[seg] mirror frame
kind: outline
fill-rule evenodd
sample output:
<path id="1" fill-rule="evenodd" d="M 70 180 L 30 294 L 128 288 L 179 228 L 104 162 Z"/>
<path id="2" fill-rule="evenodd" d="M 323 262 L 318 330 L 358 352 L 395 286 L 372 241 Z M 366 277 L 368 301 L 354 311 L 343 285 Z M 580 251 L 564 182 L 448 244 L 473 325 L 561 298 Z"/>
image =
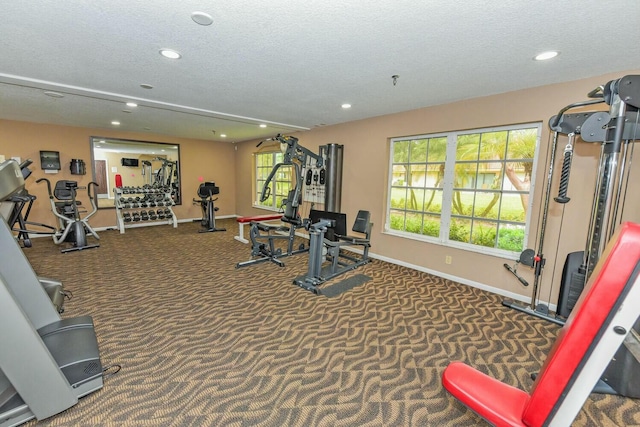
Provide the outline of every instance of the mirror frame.
<path id="1" fill-rule="evenodd" d="M 120 174 L 123 178 L 123 186 L 138 186 L 154 182 L 156 171 L 154 162 L 161 162 L 152 157 L 164 157 L 177 163 L 173 173 L 175 180 L 171 185 L 177 184 L 174 199 L 176 205 L 182 204 L 181 183 L 180 150 L 179 144 L 105 137 L 91 136 L 90 140 L 92 179 L 96 182 L 105 181 L 107 185 L 106 193 L 99 193 L 99 195 L 106 194 L 109 201 L 109 206 L 99 203 L 106 198 L 97 197 L 96 203 L 99 209 L 115 209 L 114 198 L 115 174 Z M 128 172 L 130 167 L 121 165 L 121 158 L 132 158 L 140 160 L 148 160 L 153 162 L 150 168 L 151 174 L 145 173 L 146 167 L 141 165 L 134 169 L 141 174 L 131 174 L 135 181 L 128 184 L 123 172 Z M 115 153 L 111 160 L 106 162 L 104 178 L 99 181 L 97 175 L 96 160 L 104 160 L 102 155 L 96 158 L 96 151 L 101 149 L 97 144 L 106 144 L 113 147 L 101 151 Z M 172 158 L 175 153 L 176 159 Z M 167 152 L 167 147 L 171 148 Z"/>

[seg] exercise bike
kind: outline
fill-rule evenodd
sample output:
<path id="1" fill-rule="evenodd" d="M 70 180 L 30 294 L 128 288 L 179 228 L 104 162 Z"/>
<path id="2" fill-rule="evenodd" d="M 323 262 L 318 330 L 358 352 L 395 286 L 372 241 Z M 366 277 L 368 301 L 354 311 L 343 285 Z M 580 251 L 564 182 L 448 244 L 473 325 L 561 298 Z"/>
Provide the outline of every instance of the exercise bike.
<path id="1" fill-rule="evenodd" d="M 216 228 L 215 221 L 215 213 L 219 208 L 214 206 L 214 202 L 218 200 L 218 198 L 213 199 L 213 195 L 219 194 L 219 187 L 216 186 L 214 182 L 205 182 L 199 185 L 197 194 L 200 199 L 193 199 L 194 203 L 195 204 L 199 203 L 202 210 L 202 218 L 200 221 L 203 228 L 199 233 L 223 231 L 227 230 L 224 228 Z"/>
<path id="2" fill-rule="evenodd" d="M 87 233 L 91 234 L 95 239 L 99 240 L 99 236 L 91 227 L 88 221 L 97 211 L 95 186 L 96 188 L 98 183 L 90 182 L 87 187 L 78 187 L 77 181 L 63 180 L 57 181 L 54 189 L 52 193 L 50 181 L 46 178 L 40 178 L 35 183 L 46 182 L 51 206 L 52 213 L 58 218 L 59 227 L 53 234 L 53 241 L 57 245 L 67 242 L 73 245 L 60 251 L 64 253 L 72 251 L 94 248 L 99 247 L 99 244 L 87 244 Z M 92 209 L 83 219 L 80 210 L 81 202 L 76 200 L 77 190 L 86 188 Z M 95 188 L 92 195 L 92 186 Z"/>

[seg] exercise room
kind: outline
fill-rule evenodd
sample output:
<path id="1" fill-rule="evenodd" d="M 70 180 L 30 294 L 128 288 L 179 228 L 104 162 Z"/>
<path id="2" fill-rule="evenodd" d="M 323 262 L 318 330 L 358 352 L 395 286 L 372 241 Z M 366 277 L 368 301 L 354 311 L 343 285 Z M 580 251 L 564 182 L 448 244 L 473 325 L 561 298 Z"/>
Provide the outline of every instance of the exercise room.
<path id="1" fill-rule="evenodd" d="M 2 8 L 0 91 L 0 426 L 435 426 L 640 426 L 640 200 L 638 196 L 640 119 L 640 3 L 634 0 L 542 2 L 518 0 L 492 5 L 475 0 L 458 5 L 442 1 L 211 2 L 154 0 L 141 3 L 116 0 L 60 6 L 50 1 L 15 2 Z"/>

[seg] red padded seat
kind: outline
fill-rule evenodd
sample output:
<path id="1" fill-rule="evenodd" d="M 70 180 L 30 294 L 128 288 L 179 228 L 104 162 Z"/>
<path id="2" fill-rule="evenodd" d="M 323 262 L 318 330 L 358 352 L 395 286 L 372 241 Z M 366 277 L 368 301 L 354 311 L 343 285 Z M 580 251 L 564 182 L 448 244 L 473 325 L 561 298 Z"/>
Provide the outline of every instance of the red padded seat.
<path id="1" fill-rule="evenodd" d="M 624 223 L 608 245 L 544 363 L 529 394 L 502 383 L 460 362 L 451 363 L 443 372 L 443 385 L 455 398 L 495 426 L 515 426 L 570 425 L 609 362 L 640 314 L 640 305 L 633 303 L 640 298 L 640 224 Z"/>
<path id="2" fill-rule="evenodd" d="M 249 223 L 253 221 L 265 221 L 281 219 L 283 215 L 281 214 L 271 214 L 267 215 L 254 216 L 246 217 L 239 217 L 237 218 L 237 222 L 242 224 L 245 223 Z"/>
<path id="3" fill-rule="evenodd" d="M 497 426 L 525 426 L 522 421 L 522 414 L 529 399 L 529 394 L 521 390 L 496 380 L 461 362 L 453 362 L 446 368 L 442 379 L 444 387 L 453 395 L 464 403 L 473 402 L 473 410 L 484 419 L 489 420 Z"/>

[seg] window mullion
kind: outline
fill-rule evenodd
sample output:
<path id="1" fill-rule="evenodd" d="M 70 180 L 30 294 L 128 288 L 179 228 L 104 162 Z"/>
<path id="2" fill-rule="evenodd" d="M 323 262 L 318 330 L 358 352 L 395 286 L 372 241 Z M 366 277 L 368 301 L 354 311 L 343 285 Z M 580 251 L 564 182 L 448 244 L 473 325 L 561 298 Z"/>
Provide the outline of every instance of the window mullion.
<path id="1" fill-rule="evenodd" d="M 454 176 L 456 155 L 456 146 L 457 134 L 452 133 L 447 136 L 447 146 L 445 160 L 445 168 L 443 182 L 443 193 L 441 211 L 440 241 L 444 242 L 448 241 L 452 210 L 451 208 L 453 193 Z"/>

